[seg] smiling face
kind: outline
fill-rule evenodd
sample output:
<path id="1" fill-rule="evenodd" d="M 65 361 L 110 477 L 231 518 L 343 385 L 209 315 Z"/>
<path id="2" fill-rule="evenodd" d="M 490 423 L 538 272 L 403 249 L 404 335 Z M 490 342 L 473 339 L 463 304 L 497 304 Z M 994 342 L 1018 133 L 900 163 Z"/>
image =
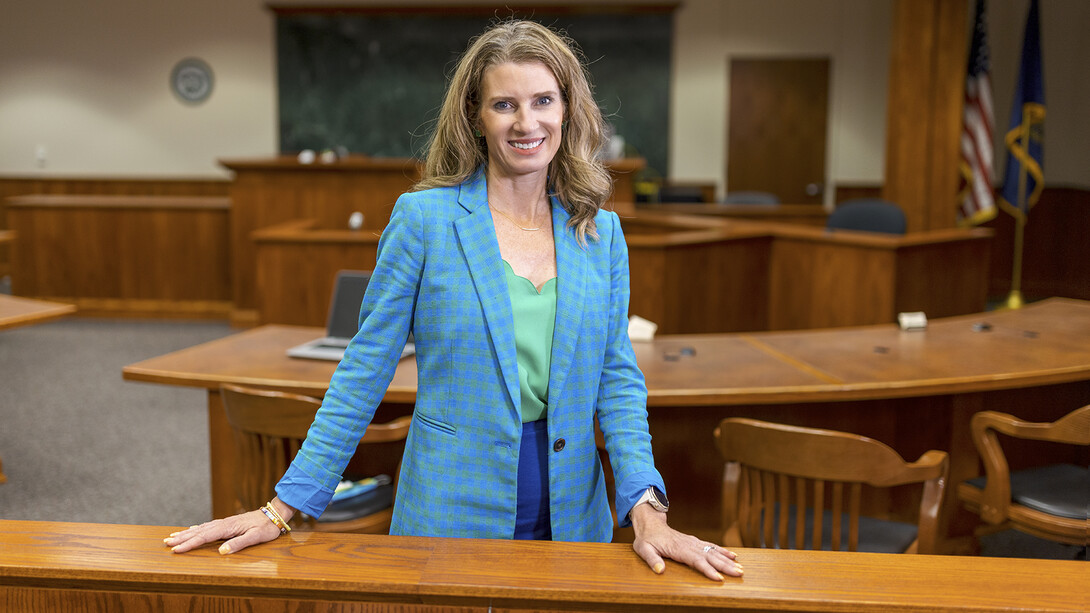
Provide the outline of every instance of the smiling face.
<path id="1" fill-rule="evenodd" d="M 490 176 L 522 179 L 536 174 L 547 175 L 549 165 L 560 146 L 562 125 L 565 111 L 558 83 L 552 72 L 542 62 L 528 63 L 505 63 L 492 66 L 484 72 L 481 84 L 481 103 L 478 126 L 487 143 Z"/>

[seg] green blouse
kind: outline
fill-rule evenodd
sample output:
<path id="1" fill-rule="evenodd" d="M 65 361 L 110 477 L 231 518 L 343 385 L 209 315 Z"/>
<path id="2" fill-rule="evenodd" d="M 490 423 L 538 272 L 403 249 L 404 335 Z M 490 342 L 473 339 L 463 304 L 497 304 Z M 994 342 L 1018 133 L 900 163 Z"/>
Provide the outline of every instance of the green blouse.
<path id="1" fill-rule="evenodd" d="M 524 423 L 546 418 L 551 355 L 556 309 L 556 278 L 549 279 L 539 292 L 530 280 L 515 274 L 510 265 L 504 260 L 505 274 L 512 306 L 521 398 L 521 416 Z"/>

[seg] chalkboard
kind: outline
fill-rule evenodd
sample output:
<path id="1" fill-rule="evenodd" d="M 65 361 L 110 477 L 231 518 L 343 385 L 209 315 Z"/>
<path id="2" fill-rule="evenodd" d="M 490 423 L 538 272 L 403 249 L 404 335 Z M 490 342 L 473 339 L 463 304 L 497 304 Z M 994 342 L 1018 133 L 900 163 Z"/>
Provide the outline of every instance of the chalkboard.
<path id="1" fill-rule="evenodd" d="M 423 157 L 427 139 L 434 124 L 448 79 L 469 40 L 497 19 L 496 15 L 428 12 L 325 12 L 313 13 L 289 12 L 276 15 L 280 149 L 284 153 L 342 147 L 351 152 L 383 157 Z M 565 32 L 582 48 L 595 88 L 595 96 L 608 122 L 626 139 L 628 155 L 646 157 L 650 169 L 666 174 L 672 17 L 670 12 L 549 13 L 538 9 L 531 15 L 509 14 L 519 18 L 530 18 Z"/>

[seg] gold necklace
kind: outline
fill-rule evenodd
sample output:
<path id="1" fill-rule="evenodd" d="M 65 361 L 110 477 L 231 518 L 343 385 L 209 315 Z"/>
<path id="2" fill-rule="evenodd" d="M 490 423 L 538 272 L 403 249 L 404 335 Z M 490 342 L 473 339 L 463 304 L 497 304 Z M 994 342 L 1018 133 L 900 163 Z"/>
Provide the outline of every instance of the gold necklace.
<path id="1" fill-rule="evenodd" d="M 542 229 L 542 227 L 538 227 L 528 228 L 521 225 L 512 217 L 501 210 L 489 204 L 490 209 L 496 211 L 509 220 L 518 228 L 524 231 L 538 231 Z"/>

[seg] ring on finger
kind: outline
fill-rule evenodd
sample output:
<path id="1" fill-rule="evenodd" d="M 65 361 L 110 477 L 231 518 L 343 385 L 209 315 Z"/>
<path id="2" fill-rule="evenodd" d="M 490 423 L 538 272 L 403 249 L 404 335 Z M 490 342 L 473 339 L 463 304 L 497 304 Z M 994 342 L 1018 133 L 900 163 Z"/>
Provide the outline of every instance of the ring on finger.
<path id="1" fill-rule="evenodd" d="M 707 553 L 712 550 L 715 549 L 715 545 L 707 545 L 703 547 L 703 553 Z"/>

